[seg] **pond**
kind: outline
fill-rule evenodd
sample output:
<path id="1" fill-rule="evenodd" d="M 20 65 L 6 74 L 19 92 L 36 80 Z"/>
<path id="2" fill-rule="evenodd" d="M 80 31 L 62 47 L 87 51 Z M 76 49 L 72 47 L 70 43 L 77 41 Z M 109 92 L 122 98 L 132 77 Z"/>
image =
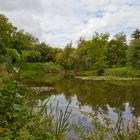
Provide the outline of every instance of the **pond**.
<path id="1" fill-rule="evenodd" d="M 53 110 L 55 110 L 58 102 L 59 106 L 59 110 L 60 109 L 64 110 L 69 103 L 70 103 L 69 108 L 72 112 L 72 120 L 79 123 L 79 122 L 83 124 L 86 128 L 90 128 L 91 126 L 89 122 L 89 118 L 82 113 L 81 112 L 96 112 L 100 113 L 100 111 L 103 111 L 107 116 L 113 120 L 117 120 L 118 118 L 118 111 L 121 111 L 125 120 L 125 121 L 129 121 L 130 119 L 134 117 L 138 119 L 140 122 L 140 81 L 100 81 L 84 80 L 76 79 L 72 77 L 65 77 L 60 80 L 56 81 L 51 84 L 49 82 L 49 89 L 48 87 L 46 88 L 50 90 L 40 90 L 40 92 L 37 97 L 38 104 L 47 101 L 49 98 L 49 103 L 51 102 Z M 46 84 L 40 83 L 37 86 L 43 87 L 45 89 Z"/>

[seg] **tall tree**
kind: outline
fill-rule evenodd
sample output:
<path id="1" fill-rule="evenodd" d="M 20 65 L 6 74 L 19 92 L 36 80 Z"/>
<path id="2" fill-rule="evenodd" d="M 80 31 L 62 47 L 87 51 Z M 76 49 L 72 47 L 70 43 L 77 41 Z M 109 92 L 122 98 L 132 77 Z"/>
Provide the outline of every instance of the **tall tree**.
<path id="1" fill-rule="evenodd" d="M 63 51 L 57 54 L 56 57 L 56 61 L 65 68 L 68 69 L 72 69 L 73 67 L 73 58 L 71 56 L 72 52 L 75 50 L 72 46 L 72 43 L 71 42 L 67 44 Z"/>
<path id="2" fill-rule="evenodd" d="M 106 62 L 108 66 L 124 66 L 126 64 L 127 58 L 127 47 L 128 49 L 126 42 L 126 35 L 123 33 L 119 33 L 114 36 L 114 37 L 108 44 L 106 56 Z"/>
<path id="3" fill-rule="evenodd" d="M 132 39 L 139 39 L 140 37 L 140 30 L 138 29 L 136 29 L 131 35 Z"/>
<path id="4" fill-rule="evenodd" d="M 78 42 L 77 51 L 76 50 L 77 55 L 78 69 L 77 67 L 78 71 L 85 69 L 87 69 L 87 58 L 88 54 L 87 41 L 83 38 L 81 37 Z"/>
<path id="5" fill-rule="evenodd" d="M 126 43 L 126 35 L 122 32 L 117 33 L 115 36 L 114 34 L 114 39 L 124 43 Z"/>
<path id="6" fill-rule="evenodd" d="M 93 56 L 94 63 L 93 66 L 94 67 L 98 69 L 100 67 L 104 67 L 105 63 L 106 54 L 107 50 L 108 41 L 109 37 L 109 33 L 102 33 L 98 34 L 100 33 L 95 33 L 92 40 L 92 45 L 90 50 L 91 54 L 91 56 Z"/>
<path id="7" fill-rule="evenodd" d="M 55 49 L 51 47 L 47 44 L 43 43 L 39 44 L 36 46 L 37 49 L 40 53 L 40 61 L 44 63 L 45 62 L 55 62 L 55 55 L 59 52 L 61 52 L 61 49 Z"/>
<path id="8" fill-rule="evenodd" d="M 11 24 L 5 16 L 0 14 L 0 54 L 2 54 L 6 53 L 5 48 L 11 46 L 11 41 L 13 37 L 16 33 L 16 29 L 17 31 L 16 27 Z"/>
<path id="9" fill-rule="evenodd" d="M 104 33 L 95 33 L 93 36 L 92 40 L 88 40 L 88 41 L 82 38 L 81 37 L 78 43 L 78 45 L 77 52 L 79 57 L 80 63 L 81 68 L 87 70 L 91 69 L 95 69 L 99 67 L 104 65 L 105 56 L 106 52 L 106 48 L 108 43 L 109 34 L 108 33 L 102 34 Z"/>
<path id="10" fill-rule="evenodd" d="M 128 52 L 128 59 L 129 63 L 132 67 L 140 69 L 140 38 L 138 39 L 136 39 L 131 42 Z"/>
<path id="11" fill-rule="evenodd" d="M 28 33 L 26 33 L 22 30 L 17 32 L 16 33 L 11 42 L 11 48 L 12 48 L 16 49 L 19 53 L 22 53 L 23 50 L 31 50 L 35 49 L 36 44 L 38 43 L 37 39 L 30 34 Z"/>

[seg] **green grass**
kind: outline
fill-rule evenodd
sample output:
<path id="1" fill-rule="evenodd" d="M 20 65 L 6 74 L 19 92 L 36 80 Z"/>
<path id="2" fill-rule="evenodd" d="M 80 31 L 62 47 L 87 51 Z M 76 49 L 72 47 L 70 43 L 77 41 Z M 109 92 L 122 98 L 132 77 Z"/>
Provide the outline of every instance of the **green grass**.
<path id="1" fill-rule="evenodd" d="M 79 74 L 85 76 L 93 76 L 94 75 L 95 76 L 96 75 L 96 71 L 90 71 L 92 70 L 88 71 L 83 71 Z"/>
<path id="2" fill-rule="evenodd" d="M 58 73 L 62 71 L 63 69 L 60 65 L 52 63 L 52 62 L 48 63 L 28 63 L 21 65 L 21 69 L 24 71 L 35 71 L 39 72 L 54 73 Z"/>
<path id="3" fill-rule="evenodd" d="M 66 75 L 78 75 L 87 76 L 91 76 L 96 75 L 96 71 L 90 70 L 86 71 L 88 70 L 84 71 L 77 72 L 73 70 L 66 70 L 65 74 L 66 72 Z"/>
<path id="4" fill-rule="evenodd" d="M 63 68 L 59 65 L 53 64 L 55 63 L 28 63 L 21 66 L 21 77 L 23 81 L 33 82 L 37 82 L 42 83 L 40 82 L 49 83 L 53 83 L 55 81 L 59 80 L 61 76 L 61 73 L 63 73 Z"/>
<path id="5" fill-rule="evenodd" d="M 96 72 L 94 71 L 84 71 L 80 73 L 80 76 L 76 76 L 75 78 L 78 78 L 84 80 L 139 80 L 140 78 L 140 71 L 139 69 L 135 69 L 131 67 L 122 67 L 118 68 L 109 68 L 105 70 L 104 76 L 97 76 Z"/>
<path id="6" fill-rule="evenodd" d="M 140 80 L 140 78 L 136 78 L 126 77 L 122 77 L 108 76 L 82 76 L 84 77 L 80 76 L 82 77 L 74 77 L 76 78 L 84 80 Z"/>
<path id="7" fill-rule="evenodd" d="M 140 78 L 140 69 L 136 69 L 129 67 L 122 67 L 118 68 L 111 68 L 107 69 L 105 74 L 106 76 L 110 76 L 125 77 L 136 77 Z"/>

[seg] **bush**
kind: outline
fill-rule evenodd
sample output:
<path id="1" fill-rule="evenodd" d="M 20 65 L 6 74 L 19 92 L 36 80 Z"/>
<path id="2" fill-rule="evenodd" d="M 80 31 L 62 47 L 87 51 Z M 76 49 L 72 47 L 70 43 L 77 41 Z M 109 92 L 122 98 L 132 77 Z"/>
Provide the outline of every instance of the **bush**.
<path id="1" fill-rule="evenodd" d="M 36 95 L 32 95 L 32 91 L 22 86 L 21 85 L 20 70 L 15 73 L 14 71 L 12 74 L 12 76 L 8 74 L 3 75 L 3 87 L 0 88 L 0 139 L 8 140 L 12 139 L 21 140 L 37 140 L 41 139 L 41 140 L 45 139 L 50 140 L 57 140 L 64 139 L 64 134 L 69 131 L 72 126 L 69 121 L 70 116 L 71 118 L 71 113 L 68 109 L 69 104 L 66 108 L 65 112 L 59 111 L 58 119 L 53 118 L 57 115 L 55 114 L 49 113 L 46 110 L 47 105 L 48 101 L 47 100 L 45 104 L 41 104 L 40 106 L 32 106 L 31 103 L 29 96 L 34 96 Z M 10 69 L 12 73 L 14 66 L 13 65 Z M 35 112 L 35 108 L 38 108 L 39 111 Z"/>
<path id="2" fill-rule="evenodd" d="M 96 69 L 97 75 L 99 76 L 103 76 L 105 72 L 105 71 L 104 67 L 98 67 L 98 69 Z"/>

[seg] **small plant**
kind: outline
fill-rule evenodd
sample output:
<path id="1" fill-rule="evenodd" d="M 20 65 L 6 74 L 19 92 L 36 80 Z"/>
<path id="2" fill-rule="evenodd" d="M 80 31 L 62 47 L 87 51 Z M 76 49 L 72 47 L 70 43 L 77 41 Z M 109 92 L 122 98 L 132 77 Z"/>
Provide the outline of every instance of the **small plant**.
<path id="1" fill-rule="evenodd" d="M 69 103 L 66 108 L 64 112 L 61 110 L 59 112 L 58 117 L 56 116 L 55 131 L 55 136 L 59 139 L 61 139 L 61 137 L 64 133 L 65 135 L 65 132 L 69 132 L 72 128 L 73 126 L 70 122 L 71 115 L 71 111 L 68 111 L 69 105 L 71 103 Z M 58 110 L 58 106 L 57 104 L 56 110 Z M 56 112 L 57 114 L 57 111 Z"/>

